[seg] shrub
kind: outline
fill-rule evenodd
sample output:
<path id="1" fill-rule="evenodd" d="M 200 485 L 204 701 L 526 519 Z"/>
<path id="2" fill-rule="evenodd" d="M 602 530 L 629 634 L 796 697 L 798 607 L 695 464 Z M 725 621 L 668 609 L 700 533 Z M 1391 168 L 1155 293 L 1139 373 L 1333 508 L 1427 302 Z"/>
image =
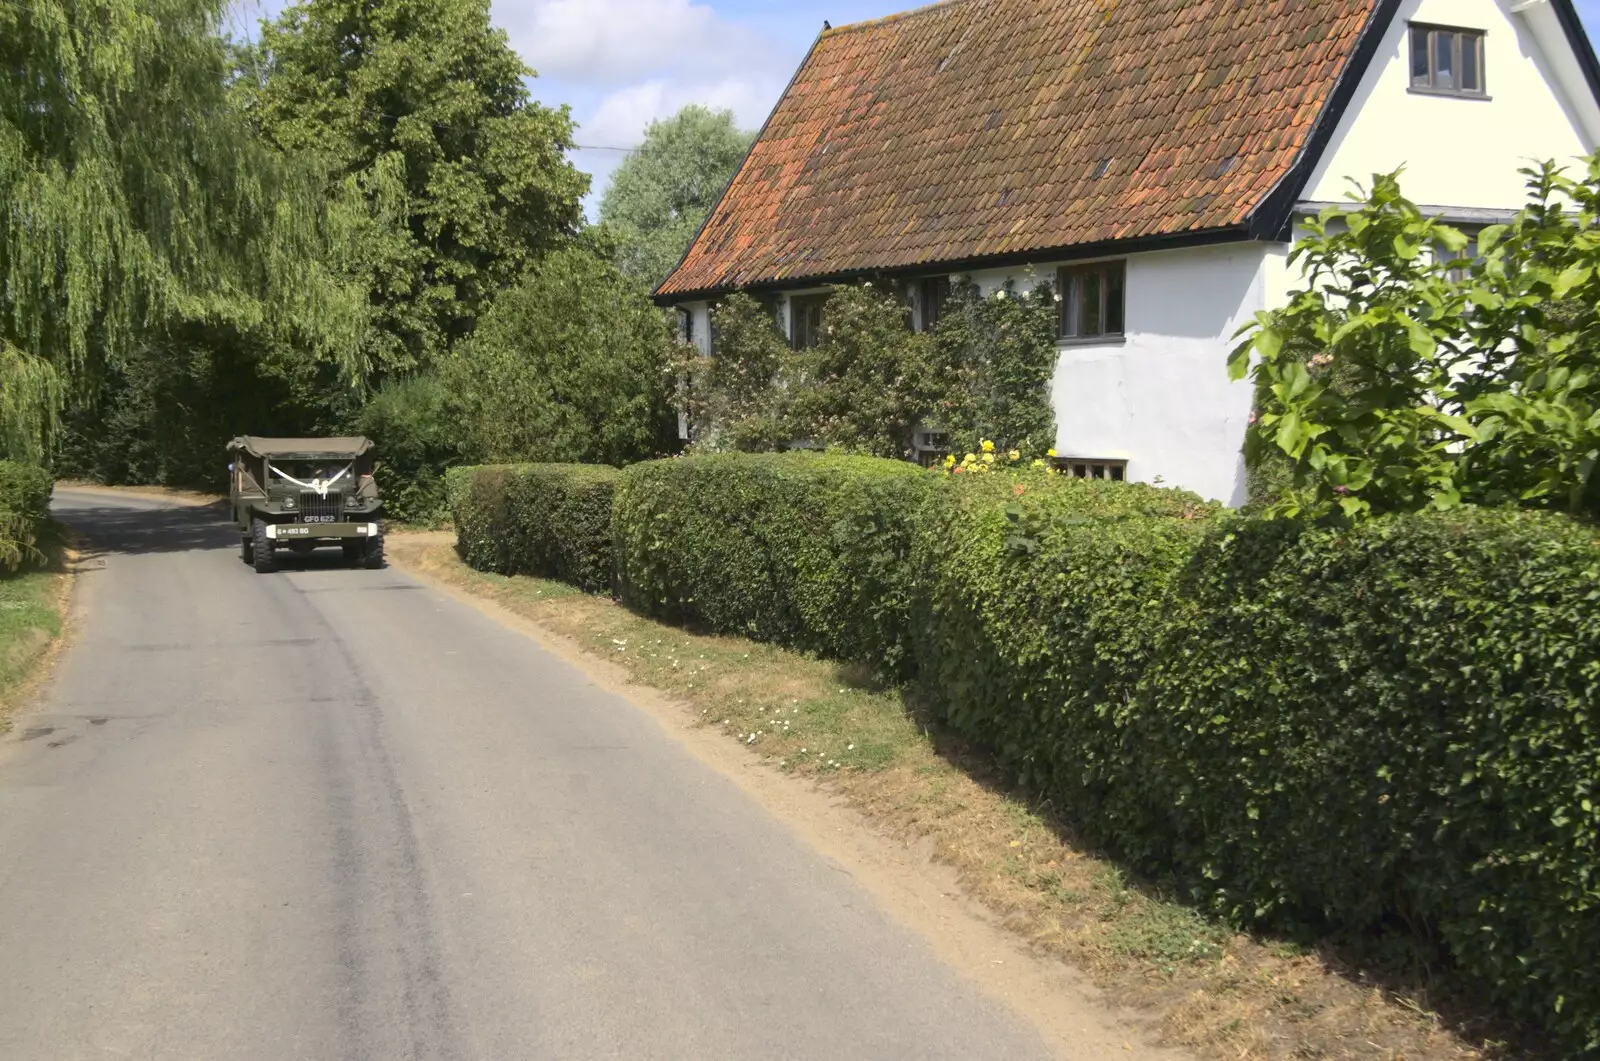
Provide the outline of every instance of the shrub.
<path id="1" fill-rule="evenodd" d="M 1220 532 L 1196 557 L 1170 606 L 1172 622 L 1137 692 L 1139 741 L 1127 762 L 1128 781 L 1146 789 L 1145 857 L 1183 868 L 1198 896 L 1241 920 L 1303 921 L 1358 928 L 1389 919 L 1442 941 L 1459 965 L 1513 1012 L 1550 1028 L 1575 1056 L 1600 1056 L 1600 818 L 1594 786 L 1600 775 L 1600 591 L 1600 553 L 1594 532 L 1558 516 L 1465 508 L 1451 513 L 1389 517 L 1343 531 L 1250 522 Z"/>
<path id="2" fill-rule="evenodd" d="M 913 516 L 937 476 L 902 462 L 855 456 L 793 453 L 785 454 L 717 454 L 641 464 L 625 470 L 618 485 L 614 517 L 620 589 L 626 601 L 645 612 L 842 659 L 872 661 L 886 673 L 901 673 L 909 660 L 904 644 L 911 593 L 911 571 L 907 561 Z"/>
<path id="3" fill-rule="evenodd" d="M 1594 531 L 1561 516 L 1476 509 L 1382 517 L 1343 530 L 1218 516 L 1181 493 L 1120 484 L 982 476 L 948 480 L 922 511 L 911 555 L 921 583 L 914 638 L 922 696 L 955 730 L 988 747 L 1031 789 L 1053 801 L 1087 834 L 1235 921 L 1355 931 L 1393 923 L 1442 944 L 1463 970 L 1515 1014 L 1550 1028 L 1574 1056 L 1600 1056 L 1600 885 L 1596 778 L 1600 778 L 1600 590 L 1600 552 Z"/>
<path id="4" fill-rule="evenodd" d="M 462 558 L 474 568 L 507 575 L 539 575 L 563 580 L 589 592 L 603 592 L 612 585 L 612 494 L 619 471 L 609 466 L 540 464 L 459 468 L 447 473 L 449 498 Z"/>
<path id="5" fill-rule="evenodd" d="M 433 376 L 391 381 L 375 393 L 356 418 L 356 431 L 374 440 L 378 460 L 384 465 L 379 475 L 384 501 L 384 512 L 390 518 L 408 523 L 431 524 L 440 522 L 449 514 L 444 477 L 447 468 L 466 462 L 470 458 L 460 430 L 459 410 L 454 408 L 448 389 Z"/>
<path id="6" fill-rule="evenodd" d="M 1136 484 L 1032 474 L 957 475 L 942 481 L 918 523 L 912 554 L 921 592 L 912 623 L 920 697 L 958 733 L 989 748 L 1029 788 L 1052 796 L 1086 823 L 1117 818 L 1129 741 L 1138 738 L 1123 725 L 1128 705 L 1164 619 L 1167 593 L 1193 555 L 1215 510 L 1191 494 Z"/>
<path id="7" fill-rule="evenodd" d="M 649 302 L 647 290 L 609 264 L 582 249 L 565 249 L 547 255 L 521 283 L 502 292 L 470 337 L 441 368 L 442 378 L 463 410 L 461 429 L 474 451 L 493 461 L 524 461 L 536 456 L 564 461 L 619 464 L 662 455 L 676 447 L 676 425 L 668 394 L 673 346 L 667 318 Z"/>
<path id="8" fill-rule="evenodd" d="M 37 543 L 49 516 L 49 504 L 53 488 L 52 478 L 46 470 L 35 465 L 0 460 L 0 571 L 12 571 L 39 557 Z"/>

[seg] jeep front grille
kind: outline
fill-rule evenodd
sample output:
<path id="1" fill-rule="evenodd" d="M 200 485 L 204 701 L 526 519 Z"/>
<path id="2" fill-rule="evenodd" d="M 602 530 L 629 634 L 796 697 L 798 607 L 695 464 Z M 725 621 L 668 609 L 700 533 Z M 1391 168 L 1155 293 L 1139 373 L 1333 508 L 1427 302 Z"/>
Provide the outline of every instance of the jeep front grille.
<path id="1" fill-rule="evenodd" d="M 300 494 L 298 519 L 303 523 L 337 523 L 342 521 L 344 504 L 343 494 L 333 491 L 324 496 L 319 496 L 315 491 L 305 491 Z"/>

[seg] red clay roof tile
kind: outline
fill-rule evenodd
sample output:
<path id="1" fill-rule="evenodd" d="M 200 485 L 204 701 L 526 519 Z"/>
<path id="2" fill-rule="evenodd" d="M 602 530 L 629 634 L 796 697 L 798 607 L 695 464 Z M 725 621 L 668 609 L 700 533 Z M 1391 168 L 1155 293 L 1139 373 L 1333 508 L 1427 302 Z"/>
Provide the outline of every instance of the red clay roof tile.
<path id="1" fill-rule="evenodd" d="M 948 0 L 927 8 L 823 32 L 684 260 L 657 291 L 664 297 L 873 270 L 892 270 L 1241 225 L 1294 164 L 1374 9 L 1375 0 Z"/>

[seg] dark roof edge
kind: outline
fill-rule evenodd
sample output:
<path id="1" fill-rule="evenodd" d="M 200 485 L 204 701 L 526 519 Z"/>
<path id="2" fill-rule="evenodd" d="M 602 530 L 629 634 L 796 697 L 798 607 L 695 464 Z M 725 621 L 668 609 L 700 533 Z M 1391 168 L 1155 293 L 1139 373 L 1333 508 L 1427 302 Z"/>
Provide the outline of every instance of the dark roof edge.
<path id="1" fill-rule="evenodd" d="M 726 184 L 675 265 L 653 290 L 652 297 L 659 297 L 660 290 L 684 264 L 724 201 L 732 187 L 747 166 L 755 149 L 762 141 L 778 109 L 784 104 L 801 73 L 812 60 L 828 31 L 820 31 L 808 51 L 793 73 L 751 142 L 744 157 Z"/>
<path id="2" fill-rule="evenodd" d="M 1600 103 L 1600 60 L 1596 56 L 1593 45 L 1571 0 L 1552 0 L 1556 14 L 1573 48 L 1590 89 L 1596 100 Z"/>
<path id="3" fill-rule="evenodd" d="M 707 300 L 735 291 L 750 291 L 808 287 L 845 283 L 887 275 L 937 274 L 1047 263 L 1058 263 L 1123 254 L 1251 241 L 1255 238 L 1245 224 L 1179 233 L 1111 240 L 941 261 L 937 260 L 904 265 L 868 267 L 825 274 L 801 275 L 652 296 L 658 305 L 665 307 L 687 302 Z"/>
<path id="4" fill-rule="evenodd" d="M 1401 0 L 1379 0 L 1293 165 L 1250 214 L 1248 225 L 1252 238 L 1284 241 L 1291 238 L 1296 205 L 1370 66 L 1401 5 Z"/>

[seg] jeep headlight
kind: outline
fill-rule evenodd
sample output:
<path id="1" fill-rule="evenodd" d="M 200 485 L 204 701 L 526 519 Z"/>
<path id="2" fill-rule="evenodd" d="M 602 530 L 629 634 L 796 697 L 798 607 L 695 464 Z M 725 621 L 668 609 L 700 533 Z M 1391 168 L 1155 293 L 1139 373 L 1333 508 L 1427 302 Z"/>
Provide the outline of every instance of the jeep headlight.
<path id="1" fill-rule="evenodd" d="M 293 510 L 296 506 L 296 500 L 292 497 L 287 497 L 282 500 L 282 508 Z"/>

